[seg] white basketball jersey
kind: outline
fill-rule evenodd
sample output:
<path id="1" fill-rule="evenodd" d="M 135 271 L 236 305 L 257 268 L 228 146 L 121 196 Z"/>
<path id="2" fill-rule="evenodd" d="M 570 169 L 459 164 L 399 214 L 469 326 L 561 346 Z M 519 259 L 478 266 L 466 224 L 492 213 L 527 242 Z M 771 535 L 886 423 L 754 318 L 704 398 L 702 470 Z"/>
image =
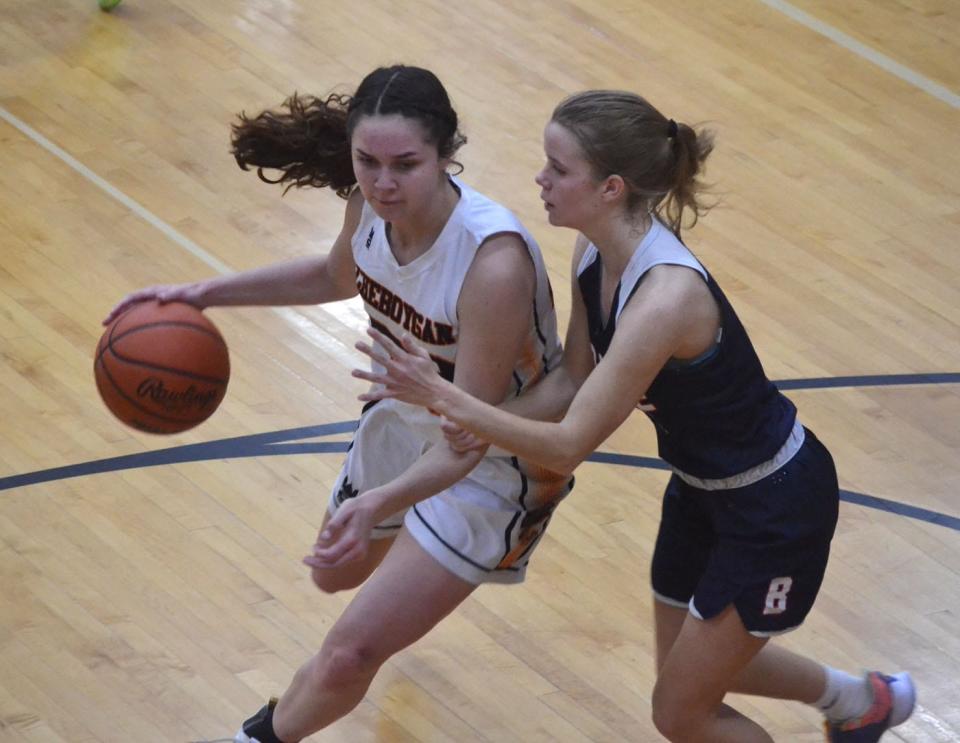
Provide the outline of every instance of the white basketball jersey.
<path id="1" fill-rule="evenodd" d="M 457 180 L 451 178 L 461 197 L 433 246 L 407 265 L 399 265 L 388 243 L 386 223 L 365 202 L 359 225 L 352 239 L 353 257 L 357 267 L 357 286 L 372 325 L 397 341 L 409 331 L 434 359 L 446 379 L 453 380 L 460 329 L 457 306 L 463 283 L 479 248 L 489 237 L 501 233 L 520 234 L 528 249 L 536 271 L 536 292 L 532 319 L 525 348 L 515 368 L 509 398 L 521 392 L 558 364 L 562 353 L 551 289 L 542 256 L 534 239 L 511 212 Z M 438 418 L 423 408 L 388 399 L 379 402 L 363 414 L 344 468 L 350 491 L 361 493 L 390 479 L 406 469 L 423 450 L 442 439 Z M 504 497 L 516 508 L 519 498 L 520 507 L 531 511 L 568 492 L 568 479 L 518 460 L 507 453 L 492 448 L 468 478 Z"/>

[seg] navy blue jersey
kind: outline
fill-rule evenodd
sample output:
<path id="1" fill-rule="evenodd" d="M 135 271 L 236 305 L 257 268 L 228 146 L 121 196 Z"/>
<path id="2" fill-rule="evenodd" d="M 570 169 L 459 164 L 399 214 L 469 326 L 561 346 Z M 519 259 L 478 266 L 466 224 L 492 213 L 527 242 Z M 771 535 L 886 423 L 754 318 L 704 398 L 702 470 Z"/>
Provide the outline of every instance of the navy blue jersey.
<path id="1" fill-rule="evenodd" d="M 694 361 L 671 360 L 661 369 L 639 404 L 656 426 L 660 456 L 674 468 L 695 478 L 718 479 L 733 477 L 772 459 L 786 442 L 796 422 L 796 407 L 768 380 L 747 333 L 719 286 L 690 252 L 669 230 L 656 221 L 636 249 L 618 285 L 609 317 L 604 320 L 600 297 L 602 262 L 594 245 L 588 246 L 577 271 L 580 290 L 586 307 L 590 338 L 597 361 L 608 351 L 621 312 L 651 267 L 662 264 L 684 265 L 701 274 L 719 307 L 721 328 L 716 346 Z"/>

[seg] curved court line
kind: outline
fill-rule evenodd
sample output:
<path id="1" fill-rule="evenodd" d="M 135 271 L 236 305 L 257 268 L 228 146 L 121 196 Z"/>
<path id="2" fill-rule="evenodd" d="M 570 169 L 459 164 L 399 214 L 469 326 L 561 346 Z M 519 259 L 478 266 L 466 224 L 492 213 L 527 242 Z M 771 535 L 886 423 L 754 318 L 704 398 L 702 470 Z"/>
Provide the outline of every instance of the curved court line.
<path id="1" fill-rule="evenodd" d="M 840 500 L 853 504 L 871 508 L 960 531 L 960 518 L 931 510 L 853 491 L 840 490 Z M 587 459 L 587 461 L 626 466 L 665 470 L 670 470 L 669 465 L 657 458 L 596 452 Z"/>
<path id="2" fill-rule="evenodd" d="M 929 373 L 925 374 L 869 375 L 779 380 L 775 382 L 778 389 L 785 390 L 819 389 L 834 388 L 911 385 L 953 384 L 960 383 L 960 373 Z"/>
<path id="3" fill-rule="evenodd" d="M 358 421 L 345 421 L 335 423 L 281 430 L 262 434 L 255 434 L 126 455 L 0 478 L 0 491 L 36 484 L 102 473 L 154 466 L 213 460 L 315 453 L 345 453 L 350 443 L 343 441 L 301 441 L 305 439 L 352 432 Z M 960 518 L 931 510 L 853 491 L 841 490 L 840 497 L 842 501 L 898 515 L 960 531 Z M 659 458 L 602 452 L 595 452 L 585 461 L 669 471 L 669 466 Z"/>
<path id="4" fill-rule="evenodd" d="M 221 459 L 232 459 L 281 454 L 341 452 L 346 451 L 347 442 L 311 442 L 283 445 L 288 441 L 354 431 L 357 421 L 345 421 L 337 423 L 287 429 L 268 433 L 254 434 L 120 456 L 0 478 L 0 491 L 35 484 L 89 475 L 144 467 Z"/>

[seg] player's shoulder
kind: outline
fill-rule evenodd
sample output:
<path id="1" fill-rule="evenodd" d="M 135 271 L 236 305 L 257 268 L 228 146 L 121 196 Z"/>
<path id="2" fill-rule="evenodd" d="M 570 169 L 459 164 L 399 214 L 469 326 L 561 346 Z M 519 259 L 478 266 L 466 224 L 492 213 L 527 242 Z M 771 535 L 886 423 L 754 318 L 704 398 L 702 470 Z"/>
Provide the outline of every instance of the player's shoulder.
<path id="1" fill-rule="evenodd" d="M 480 243 L 470 267 L 469 278 L 472 285 L 482 287 L 488 298 L 495 303 L 494 296 L 498 296 L 503 291 L 528 294 L 535 280 L 535 272 L 529 249 L 524 239 L 518 232 L 510 230 L 503 230 L 490 233 Z"/>
<path id="2" fill-rule="evenodd" d="M 659 303 L 674 307 L 681 315 L 684 308 L 690 308 L 695 303 L 706 301 L 712 302 L 711 293 L 706 283 L 696 269 L 686 265 L 669 263 L 660 263 L 651 267 L 644 273 L 642 282 L 637 282 L 636 291 L 638 296 L 656 298 Z"/>
<path id="3" fill-rule="evenodd" d="M 491 235 L 503 232 L 515 232 L 521 235 L 525 234 L 525 230 L 518 217 L 508 208 L 494 199 L 458 181 L 457 183 L 461 193 L 461 198 L 464 202 L 459 212 L 465 229 L 482 241 Z"/>

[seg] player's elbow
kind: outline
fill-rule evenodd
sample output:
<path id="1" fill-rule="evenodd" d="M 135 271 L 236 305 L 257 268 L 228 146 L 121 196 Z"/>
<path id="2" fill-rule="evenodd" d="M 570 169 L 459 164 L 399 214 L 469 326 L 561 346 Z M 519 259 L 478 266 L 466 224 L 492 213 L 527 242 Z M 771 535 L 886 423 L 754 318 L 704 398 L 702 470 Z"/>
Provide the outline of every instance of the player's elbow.
<path id="1" fill-rule="evenodd" d="M 562 475 L 571 475 L 583 460 L 590 454 L 590 450 L 586 450 L 574 431 L 564 422 L 556 424 L 556 431 L 551 449 L 550 461 L 543 463 L 551 470 Z"/>

